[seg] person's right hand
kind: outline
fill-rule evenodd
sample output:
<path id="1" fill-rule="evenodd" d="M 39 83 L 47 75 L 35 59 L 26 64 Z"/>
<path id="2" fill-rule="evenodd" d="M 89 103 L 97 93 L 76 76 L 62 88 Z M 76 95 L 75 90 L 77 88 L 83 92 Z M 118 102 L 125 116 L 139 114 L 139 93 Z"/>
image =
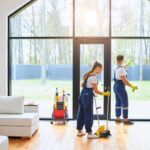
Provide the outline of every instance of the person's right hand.
<path id="1" fill-rule="evenodd" d="M 130 87 L 131 87 L 133 92 L 139 88 L 136 86 L 131 85 Z"/>
<path id="2" fill-rule="evenodd" d="M 102 95 L 105 96 L 110 96 L 110 92 L 102 92 Z"/>

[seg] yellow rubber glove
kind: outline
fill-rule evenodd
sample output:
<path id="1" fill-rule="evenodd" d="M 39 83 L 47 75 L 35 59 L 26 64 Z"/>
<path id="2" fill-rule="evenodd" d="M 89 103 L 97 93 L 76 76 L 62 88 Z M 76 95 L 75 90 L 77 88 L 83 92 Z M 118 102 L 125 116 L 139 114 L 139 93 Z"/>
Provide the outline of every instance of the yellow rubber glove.
<path id="1" fill-rule="evenodd" d="M 133 92 L 139 88 L 136 86 L 131 85 L 130 87 L 131 87 Z"/>
<path id="2" fill-rule="evenodd" d="M 126 68 L 130 66 L 132 62 L 132 60 L 129 60 L 125 66 L 126 66 Z"/>
<path id="3" fill-rule="evenodd" d="M 110 92 L 102 92 L 102 95 L 105 96 L 110 96 Z"/>

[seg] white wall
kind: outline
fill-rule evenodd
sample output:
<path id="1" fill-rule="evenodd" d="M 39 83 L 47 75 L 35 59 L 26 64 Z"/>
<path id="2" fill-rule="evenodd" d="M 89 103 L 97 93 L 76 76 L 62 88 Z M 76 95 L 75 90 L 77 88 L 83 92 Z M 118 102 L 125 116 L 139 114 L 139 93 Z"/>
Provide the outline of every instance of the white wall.
<path id="1" fill-rule="evenodd" d="M 8 27 L 7 29 L 8 25 L 7 19 L 8 21 L 8 16 L 13 12 L 31 0 L 0 0 L 0 95 L 7 95 L 8 88 L 7 85 L 7 71 L 8 73 L 7 64 L 7 53 L 8 37 L 8 31 L 7 33 Z"/>

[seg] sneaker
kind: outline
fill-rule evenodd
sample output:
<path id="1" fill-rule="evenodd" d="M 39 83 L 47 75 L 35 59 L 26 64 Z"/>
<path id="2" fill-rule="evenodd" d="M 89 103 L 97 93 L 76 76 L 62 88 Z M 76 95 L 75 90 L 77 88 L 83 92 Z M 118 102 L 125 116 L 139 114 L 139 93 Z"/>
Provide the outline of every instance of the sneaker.
<path id="1" fill-rule="evenodd" d="M 78 131 L 77 136 L 82 136 L 86 135 L 86 133 L 82 132 L 79 133 Z"/>
<path id="2" fill-rule="evenodd" d="M 123 124 L 128 125 L 133 125 L 135 123 L 129 120 L 127 121 L 123 121 Z"/>
<path id="3" fill-rule="evenodd" d="M 99 136 L 95 134 L 88 134 L 87 137 L 89 139 L 94 139 L 99 138 Z"/>
<path id="4" fill-rule="evenodd" d="M 124 121 L 120 119 L 118 121 L 116 118 L 115 122 L 118 123 L 122 123 Z"/>

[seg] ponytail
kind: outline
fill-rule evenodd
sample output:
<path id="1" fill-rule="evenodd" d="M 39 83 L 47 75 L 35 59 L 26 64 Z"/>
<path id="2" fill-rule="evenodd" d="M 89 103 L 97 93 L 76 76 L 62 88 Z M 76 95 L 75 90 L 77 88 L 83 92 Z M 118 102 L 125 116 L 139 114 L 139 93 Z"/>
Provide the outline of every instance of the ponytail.
<path id="1" fill-rule="evenodd" d="M 86 73 L 84 75 L 82 81 L 83 79 L 83 83 L 91 73 L 98 67 L 100 67 L 101 69 L 102 65 L 102 64 L 96 61 L 93 65 L 91 69 Z"/>

